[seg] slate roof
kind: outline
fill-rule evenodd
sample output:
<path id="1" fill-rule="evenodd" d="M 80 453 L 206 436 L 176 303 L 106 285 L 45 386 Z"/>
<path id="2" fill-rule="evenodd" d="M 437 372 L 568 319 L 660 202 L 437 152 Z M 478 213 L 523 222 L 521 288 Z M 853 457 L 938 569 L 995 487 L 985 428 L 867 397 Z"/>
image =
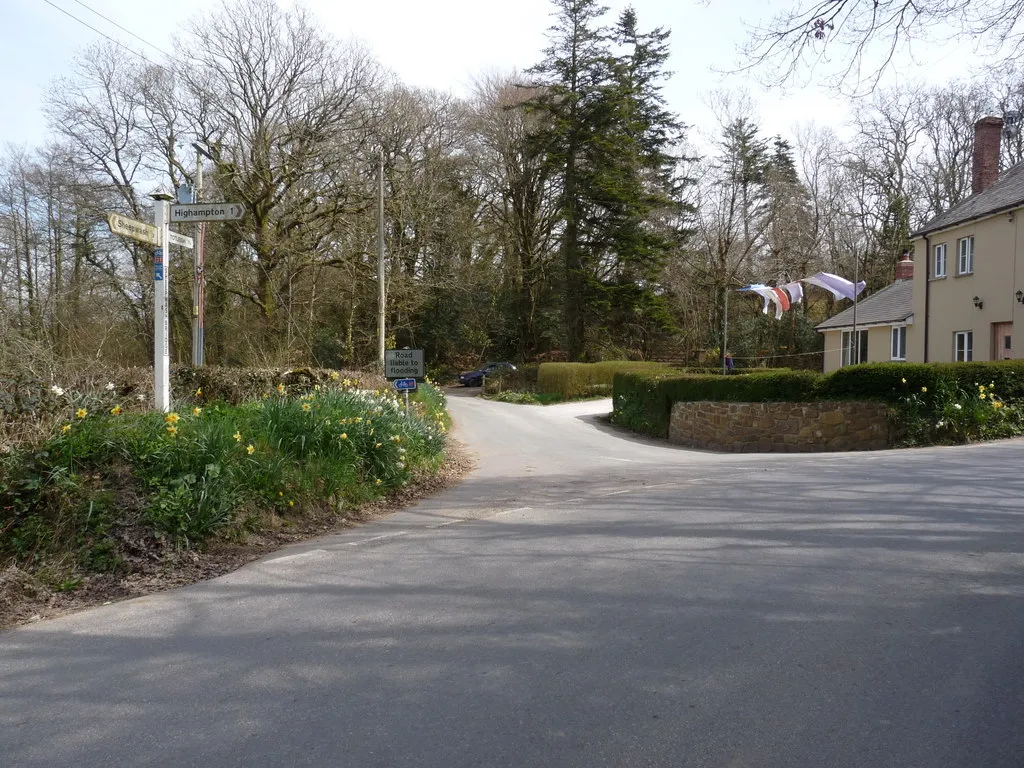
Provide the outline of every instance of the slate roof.
<path id="1" fill-rule="evenodd" d="M 876 325 L 903 322 L 913 314 L 912 298 L 913 280 L 900 280 L 857 302 L 857 326 Z M 819 331 L 853 327 L 853 305 L 816 326 L 814 330 Z"/>
<path id="2" fill-rule="evenodd" d="M 912 233 L 912 237 L 922 236 L 938 230 L 944 229 L 988 216 L 1024 205 L 1024 162 L 1020 162 L 1003 172 L 993 184 L 979 194 L 972 195 L 928 222 L 918 230 Z"/>

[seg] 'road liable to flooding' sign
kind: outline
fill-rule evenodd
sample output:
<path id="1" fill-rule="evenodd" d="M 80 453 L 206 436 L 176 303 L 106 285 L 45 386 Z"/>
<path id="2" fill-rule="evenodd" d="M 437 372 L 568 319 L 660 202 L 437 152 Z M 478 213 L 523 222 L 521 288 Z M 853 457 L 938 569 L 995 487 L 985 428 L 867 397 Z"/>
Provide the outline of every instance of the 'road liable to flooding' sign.
<path id="1" fill-rule="evenodd" d="M 424 378 L 424 353 L 422 349 L 393 349 L 385 351 L 385 377 L 389 379 L 410 378 Z"/>

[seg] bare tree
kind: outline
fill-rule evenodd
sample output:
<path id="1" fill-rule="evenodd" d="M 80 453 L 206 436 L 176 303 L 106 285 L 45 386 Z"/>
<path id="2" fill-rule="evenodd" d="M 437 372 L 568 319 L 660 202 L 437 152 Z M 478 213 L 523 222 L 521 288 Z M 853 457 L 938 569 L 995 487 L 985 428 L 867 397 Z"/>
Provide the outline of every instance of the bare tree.
<path id="1" fill-rule="evenodd" d="M 865 84 L 872 89 L 898 53 L 918 41 L 941 41 L 970 36 L 991 53 L 999 53 L 1004 60 L 1014 60 L 1024 45 L 1024 0 L 792 0 L 790 8 L 777 14 L 752 34 L 744 50 L 749 66 L 762 65 L 767 80 L 778 83 L 790 80 L 806 67 L 832 66 L 834 75 L 849 84 Z"/>

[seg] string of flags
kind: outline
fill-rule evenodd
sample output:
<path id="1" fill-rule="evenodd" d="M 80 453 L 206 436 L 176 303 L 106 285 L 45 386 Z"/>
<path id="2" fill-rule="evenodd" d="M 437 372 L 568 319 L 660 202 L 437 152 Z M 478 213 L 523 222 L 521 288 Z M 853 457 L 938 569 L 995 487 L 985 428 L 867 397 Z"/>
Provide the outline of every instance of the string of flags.
<path id="1" fill-rule="evenodd" d="M 782 315 L 794 305 L 803 301 L 804 291 L 801 282 L 819 287 L 831 292 L 835 298 L 853 299 L 865 289 L 867 282 L 861 281 L 855 284 L 851 281 L 831 273 L 819 272 L 812 276 L 788 283 L 778 287 L 773 287 L 762 284 L 753 284 L 737 289 L 741 292 L 751 292 L 760 295 L 764 300 L 763 314 L 768 314 L 770 304 L 775 307 L 775 319 L 781 319 Z"/>

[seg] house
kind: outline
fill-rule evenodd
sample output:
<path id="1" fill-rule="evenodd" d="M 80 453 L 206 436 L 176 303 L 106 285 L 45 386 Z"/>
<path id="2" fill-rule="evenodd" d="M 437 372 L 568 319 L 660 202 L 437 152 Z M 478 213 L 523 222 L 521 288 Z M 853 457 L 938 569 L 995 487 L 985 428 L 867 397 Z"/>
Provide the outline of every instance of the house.
<path id="1" fill-rule="evenodd" d="M 1013 330 L 1016 312 L 1024 310 L 1024 163 L 1018 163 L 1000 175 L 998 169 L 1003 120 L 987 116 L 976 123 L 972 165 L 972 195 L 912 233 L 915 261 L 919 266 L 913 278 L 913 316 L 917 318 L 908 335 L 908 361 L 935 362 L 1014 359 Z"/>
<path id="2" fill-rule="evenodd" d="M 895 282 L 816 326 L 815 330 L 824 335 L 824 371 L 829 372 L 856 362 L 903 361 L 907 359 L 908 329 L 912 328 L 914 319 L 913 294 L 914 263 L 908 257 L 897 264 Z"/>

